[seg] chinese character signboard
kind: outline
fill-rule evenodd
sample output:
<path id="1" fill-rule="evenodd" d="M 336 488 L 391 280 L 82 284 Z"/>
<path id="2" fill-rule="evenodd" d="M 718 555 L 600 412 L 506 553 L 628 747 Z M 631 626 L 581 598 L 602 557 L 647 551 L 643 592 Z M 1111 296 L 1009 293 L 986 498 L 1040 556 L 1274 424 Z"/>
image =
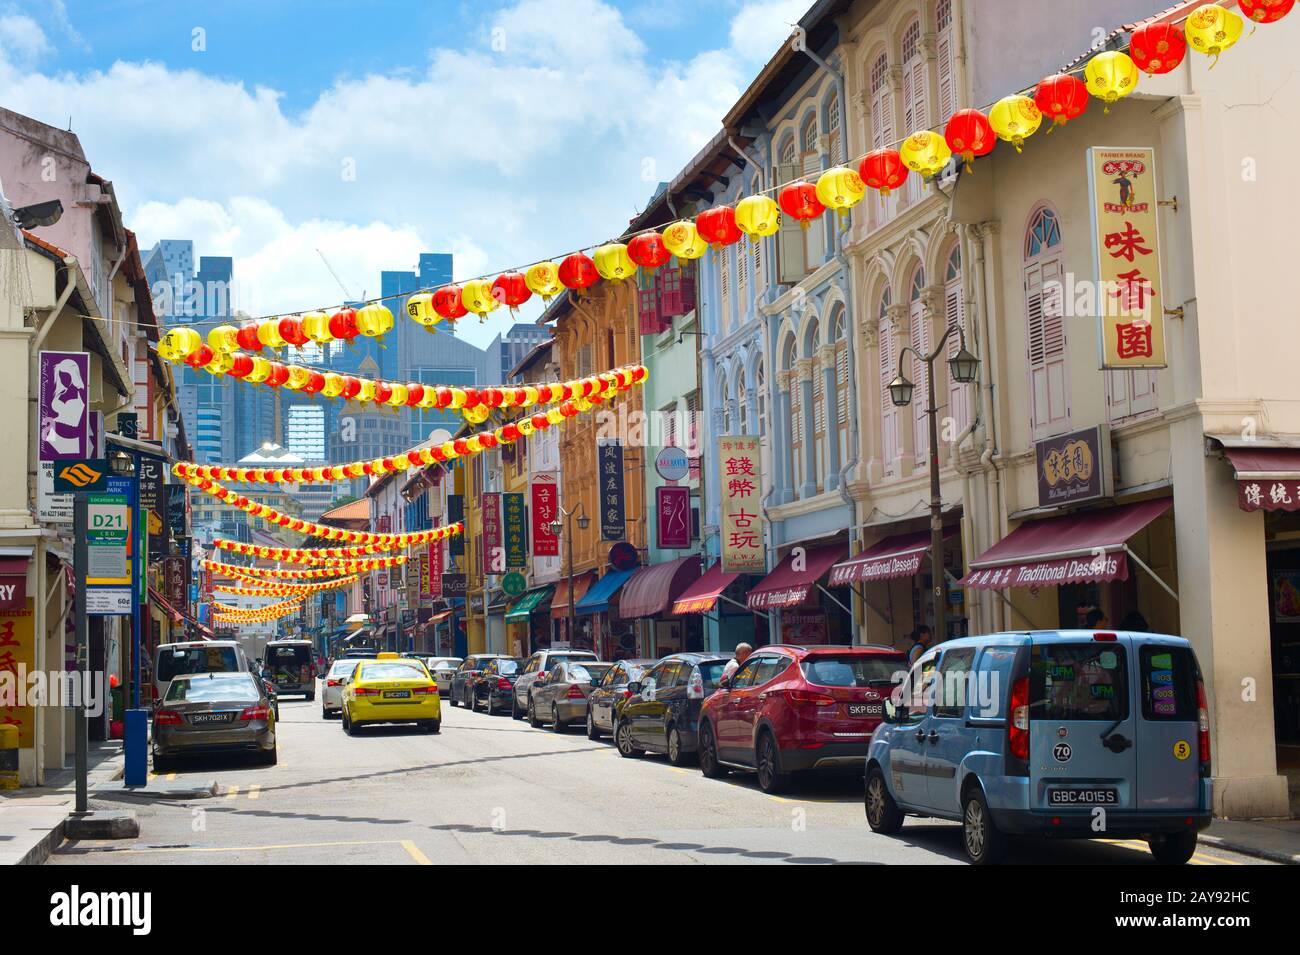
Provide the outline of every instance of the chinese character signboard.
<path id="1" fill-rule="evenodd" d="M 186 558 L 179 556 L 168 556 L 164 562 L 164 571 L 167 599 L 173 606 L 186 615 L 190 612 L 188 604 L 188 566 Z"/>
<path id="2" fill-rule="evenodd" d="M 1109 369 L 1166 367 L 1163 314 L 1164 307 L 1157 224 L 1157 200 L 1154 150 L 1150 148 L 1093 147 L 1088 150 L 1089 185 L 1096 270 L 1095 309 L 1099 319 L 1100 366 Z"/>
<path id="3" fill-rule="evenodd" d="M 427 589 L 431 598 L 439 598 L 444 596 L 442 589 L 442 580 L 445 569 L 445 543 L 441 541 L 435 541 L 430 544 L 428 552 L 427 582 Z"/>
<path id="4" fill-rule="evenodd" d="M 429 599 L 432 595 L 430 588 L 430 550 L 440 549 L 440 542 L 432 542 L 429 550 L 422 552 L 419 557 L 420 576 L 419 593 L 419 599 L 424 600 Z"/>
<path id="5" fill-rule="evenodd" d="M 503 544 L 503 535 L 501 511 L 501 494 L 497 492 L 484 492 L 481 496 L 482 546 L 480 558 L 481 568 L 486 574 L 502 574 L 505 568 Z"/>
<path id="6" fill-rule="evenodd" d="M 556 519 L 558 512 L 558 489 L 555 474 L 547 472 L 535 474 L 531 484 L 533 551 L 534 557 L 551 557 L 559 555 L 559 538 L 551 531 L 550 523 Z"/>
<path id="7" fill-rule="evenodd" d="M 1109 428 L 1103 424 L 1095 427 L 1039 441 L 1035 446 L 1039 507 L 1053 507 L 1065 504 L 1110 497 L 1113 491 Z"/>
<path id="8" fill-rule="evenodd" d="M 684 549 L 691 547 L 691 534 L 692 526 L 690 503 L 690 489 L 685 486 L 661 486 L 656 490 L 657 541 L 660 549 Z"/>
<path id="9" fill-rule="evenodd" d="M 599 442 L 597 448 L 598 492 L 599 496 L 601 541 L 619 541 L 625 538 L 623 448 L 620 443 L 609 441 Z"/>
<path id="10" fill-rule="evenodd" d="M 33 608 L 35 602 L 29 597 L 22 607 L 0 611 L 0 672 L 9 675 L 0 678 L 0 686 L 8 685 L 10 693 L 0 693 L 0 724 L 9 723 L 16 725 L 19 733 L 19 748 L 31 748 L 34 744 L 35 707 L 14 705 L 24 696 L 23 690 L 27 687 L 26 677 L 35 671 L 35 638 Z"/>
<path id="11" fill-rule="evenodd" d="M 1239 506 L 1244 511 L 1265 510 L 1292 511 L 1300 510 L 1300 481 L 1292 479 L 1262 479 L 1238 480 Z"/>
<path id="12" fill-rule="evenodd" d="M 761 493 L 760 440 L 754 436 L 722 436 L 718 438 L 721 499 L 721 524 L 720 528 L 723 572 L 760 573 L 766 569 Z"/>
<path id="13" fill-rule="evenodd" d="M 504 532 L 505 564 L 506 568 L 523 568 L 527 566 L 527 513 L 524 494 L 520 493 L 504 493 L 502 499 Z"/>

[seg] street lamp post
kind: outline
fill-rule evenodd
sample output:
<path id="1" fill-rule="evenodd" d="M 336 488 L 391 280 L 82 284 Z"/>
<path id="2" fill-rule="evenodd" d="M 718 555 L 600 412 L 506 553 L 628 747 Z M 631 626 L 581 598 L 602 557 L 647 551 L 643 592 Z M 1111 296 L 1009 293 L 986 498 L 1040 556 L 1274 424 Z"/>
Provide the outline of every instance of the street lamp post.
<path id="1" fill-rule="evenodd" d="M 585 531 L 591 521 L 585 514 L 580 501 L 574 508 L 568 510 L 558 506 L 559 516 L 550 523 L 551 533 L 556 536 L 564 535 L 566 539 L 568 604 L 567 613 L 567 635 L 571 646 L 574 638 L 576 623 L 573 564 L 573 544 L 572 523 L 576 514 L 579 529 Z M 566 521 L 569 525 L 566 533 L 565 528 Z"/>
<path id="2" fill-rule="evenodd" d="M 911 404 L 915 386 L 902 372 L 904 354 L 909 351 L 926 366 L 928 403 L 929 459 L 931 546 L 935 640 L 946 638 L 946 612 L 947 590 L 944 561 L 942 510 L 938 448 L 937 406 L 934 363 L 942 354 L 954 327 L 950 324 L 930 355 L 922 355 L 910 346 L 904 346 L 899 355 L 899 373 L 888 387 L 894 406 L 903 407 Z M 973 383 L 978 375 L 979 359 L 966 349 L 963 330 L 957 325 L 960 347 L 957 353 L 947 360 L 953 380 L 961 384 Z"/>

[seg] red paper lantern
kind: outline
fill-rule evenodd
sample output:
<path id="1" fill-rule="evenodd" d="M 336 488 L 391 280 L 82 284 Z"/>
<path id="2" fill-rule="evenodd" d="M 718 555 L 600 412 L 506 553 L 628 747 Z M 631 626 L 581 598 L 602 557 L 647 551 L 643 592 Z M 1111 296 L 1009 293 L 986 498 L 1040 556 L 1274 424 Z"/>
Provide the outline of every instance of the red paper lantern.
<path id="1" fill-rule="evenodd" d="M 503 393 L 501 389 L 493 388 L 483 389 L 480 393 L 480 398 L 485 405 L 490 408 L 495 408 L 501 406 L 503 399 Z"/>
<path id="2" fill-rule="evenodd" d="M 1294 6 L 1295 0 L 1239 0 L 1239 7 L 1243 15 L 1255 23 L 1262 23 L 1266 24 L 1275 22 L 1286 16 Z"/>
<path id="3" fill-rule="evenodd" d="M 549 427 L 550 423 L 549 419 L 545 413 L 539 412 L 532 415 L 530 419 L 535 429 L 539 429 L 543 430 Z"/>
<path id="4" fill-rule="evenodd" d="M 460 286 L 452 284 L 439 288 L 433 293 L 432 306 L 437 314 L 448 320 L 454 321 L 466 315 L 469 311 L 463 302 Z"/>
<path id="5" fill-rule="evenodd" d="M 498 440 L 495 434 L 489 431 L 480 432 L 478 436 L 481 446 L 485 448 L 490 448 L 494 447 L 498 444 Z"/>
<path id="6" fill-rule="evenodd" d="M 343 382 L 343 388 L 340 395 L 346 400 L 350 400 L 356 397 L 360 393 L 361 387 L 361 380 L 353 376 L 345 376 Z"/>
<path id="7" fill-rule="evenodd" d="M 392 387 L 390 383 L 381 380 L 375 383 L 375 398 L 378 403 L 386 403 L 392 395 Z"/>
<path id="8" fill-rule="evenodd" d="M 253 369 L 253 361 L 250 356 L 243 354 L 238 354 L 234 356 L 231 367 L 227 373 L 230 376 L 239 379 L 245 378 Z"/>
<path id="9" fill-rule="evenodd" d="M 289 317 L 280 320 L 278 327 L 280 337 L 293 346 L 300 347 L 306 344 L 309 340 L 304 331 L 301 319 Z"/>
<path id="10" fill-rule="evenodd" d="M 407 387 L 408 395 L 406 403 L 407 407 L 413 407 L 419 404 L 423 400 L 425 392 L 424 385 L 417 383 L 408 383 Z"/>
<path id="11" fill-rule="evenodd" d="M 517 425 L 508 422 L 501 430 L 502 438 L 508 442 L 513 442 L 519 439 L 520 433 Z"/>
<path id="12" fill-rule="evenodd" d="M 270 366 L 270 373 L 267 379 L 266 384 L 272 387 L 279 387 L 285 383 L 289 376 L 289 371 L 287 366 L 279 362 L 272 362 Z"/>
<path id="13" fill-rule="evenodd" d="M 568 256 L 562 261 L 558 271 L 558 276 L 561 283 L 570 289 L 582 290 L 588 288 L 598 280 L 599 274 L 592 259 L 579 251 Z"/>
<path id="14" fill-rule="evenodd" d="M 325 379 L 323 374 L 319 372 L 312 372 L 301 390 L 307 394 L 315 394 L 320 392 L 323 388 L 325 383 Z"/>
<path id="15" fill-rule="evenodd" d="M 1088 105 L 1089 95 L 1085 83 L 1077 77 L 1069 74 L 1054 74 L 1039 81 L 1034 94 L 1034 102 L 1045 117 L 1050 118 L 1054 128 L 1082 115 Z"/>
<path id="16" fill-rule="evenodd" d="M 945 139 L 949 148 L 963 159 L 969 172 L 975 157 L 987 155 L 993 148 L 996 143 L 996 137 L 986 116 L 977 109 L 962 109 L 953 114 L 945 128 Z"/>
<path id="17" fill-rule="evenodd" d="M 882 196 L 886 196 L 905 181 L 910 173 L 909 168 L 904 163 L 897 149 L 877 149 L 868 153 L 859 164 L 859 173 L 864 183 L 880 192 Z"/>
<path id="18" fill-rule="evenodd" d="M 465 396 L 463 407 L 468 408 L 474 407 L 482 402 L 482 398 L 480 393 L 476 388 L 468 387 L 463 389 Z"/>
<path id="19" fill-rule="evenodd" d="M 458 438 L 453 441 L 453 446 L 458 455 L 463 456 L 468 454 L 469 450 L 466 439 L 462 438 Z"/>
<path id="20" fill-rule="evenodd" d="M 264 346 L 258 336 L 258 322 L 249 322 L 240 327 L 236 335 L 236 340 L 240 348 L 249 351 L 260 351 Z"/>
<path id="21" fill-rule="evenodd" d="M 1149 23 L 1139 27 L 1131 33 L 1129 54 L 1138 67 L 1148 74 L 1154 75 L 1168 73 L 1180 65 L 1186 55 L 1186 41 L 1182 28 L 1176 24 L 1162 23 Z"/>
<path id="22" fill-rule="evenodd" d="M 452 399 L 451 389 L 446 386 L 435 388 L 435 408 L 444 409 L 450 406 Z"/>
<path id="23" fill-rule="evenodd" d="M 800 182 L 787 185 L 781 189 L 778 195 L 778 204 L 783 212 L 799 222 L 801 229 L 807 229 L 811 221 L 824 213 L 825 207 L 817 197 L 815 183 Z"/>
<path id="24" fill-rule="evenodd" d="M 627 244 L 628 257 L 641 268 L 654 269 L 664 264 L 671 258 L 671 254 L 668 250 L 660 234 L 656 232 L 646 232 L 633 237 Z"/>
<path id="25" fill-rule="evenodd" d="M 507 272 L 497 276 L 492 285 L 492 295 L 495 300 L 513 310 L 531 298 L 532 292 L 528 287 L 524 275 L 519 272 Z"/>
<path id="26" fill-rule="evenodd" d="M 574 404 L 570 401 L 565 401 L 561 403 L 559 410 L 564 417 L 572 417 L 578 414 L 578 410 Z"/>
<path id="27" fill-rule="evenodd" d="M 183 359 L 184 363 L 195 369 L 202 368 L 211 362 L 214 356 L 212 349 L 207 344 L 201 344 L 199 348 Z"/>
<path id="28" fill-rule="evenodd" d="M 356 337 L 359 333 L 356 316 L 356 310 L 349 308 L 343 308 L 333 314 L 329 319 L 328 326 L 330 333 L 337 339 L 349 341 Z"/>
<path id="29" fill-rule="evenodd" d="M 538 385 L 538 401 L 543 404 L 550 403 L 553 396 L 551 386 L 547 385 Z"/>
<path id="30" fill-rule="evenodd" d="M 699 235 L 716 250 L 739 241 L 743 234 L 736 223 L 735 213 L 732 207 L 723 205 L 701 212 L 694 221 Z"/>

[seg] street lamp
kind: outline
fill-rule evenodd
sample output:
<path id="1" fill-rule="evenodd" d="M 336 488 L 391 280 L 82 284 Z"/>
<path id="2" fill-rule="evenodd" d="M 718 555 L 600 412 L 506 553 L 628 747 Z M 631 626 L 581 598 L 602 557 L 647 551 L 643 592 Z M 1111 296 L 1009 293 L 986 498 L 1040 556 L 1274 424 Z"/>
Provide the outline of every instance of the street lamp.
<path id="1" fill-rule="evenodd" d="M 933 351 L 927 356 L 922 355 L 910 346 L 904 346 L 899 355 L 899 373 L 888 387 L 892 403 L 899 407 L 911 405 L 915 385 L 902 374 L 903 353 L 910 352 L 926 366 L 928 403 L 929 455 L 931 550 L 936 640 L 946 637 L 946 608 L 947 590 L 944 564 L 937 421 L 938 406 L 936 399 L 934 364 L 943 352 L 946 343 L 955 327 L 950 324 Z M 960 350 L 948 360 L 951 378 L 958 383 L 969 384 L 977 379 L 980 362 L 965 346 L 964 331 L 957 325 Z"/>
<path id="2" fill-rule="evenodd" d="M 575 516 L 579 529 L 585 531 L 591 523 L 580 502 L 574 508 L 567 510 L 562 507 L 557 508 L 559 515 L 549 525 L 553 535 L 558 537 L 562 535 L 565 529 L 564 525 L 566 521 L 570 524 L 569 532 L 566 536 L 568 605 L 567 612 L 567 635 L 571 646 L 574 638 L 576 623 L 573 564 L 573 535 L 571 526 Z"/>

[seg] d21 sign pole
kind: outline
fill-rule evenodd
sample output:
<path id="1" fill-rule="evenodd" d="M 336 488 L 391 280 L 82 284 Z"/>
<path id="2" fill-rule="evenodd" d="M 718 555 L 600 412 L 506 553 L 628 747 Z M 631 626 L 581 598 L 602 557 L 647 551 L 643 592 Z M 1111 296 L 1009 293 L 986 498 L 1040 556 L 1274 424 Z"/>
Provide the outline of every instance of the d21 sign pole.
<path id="1" fill-rule="evenodd" d="M 74 572 L 76 584 L 74 599 L 75 646 L 76 671 L 81 679 L 89 681 L 87 602 L 86 584 L 88 567 L 88 494 L 76 492 L 73 496 L 74 556 Z M 75 813 L 82 814 L 88 812 L 88 730 L 84 695 L 81 704 L 74 709 L 75 771 Z"/>

